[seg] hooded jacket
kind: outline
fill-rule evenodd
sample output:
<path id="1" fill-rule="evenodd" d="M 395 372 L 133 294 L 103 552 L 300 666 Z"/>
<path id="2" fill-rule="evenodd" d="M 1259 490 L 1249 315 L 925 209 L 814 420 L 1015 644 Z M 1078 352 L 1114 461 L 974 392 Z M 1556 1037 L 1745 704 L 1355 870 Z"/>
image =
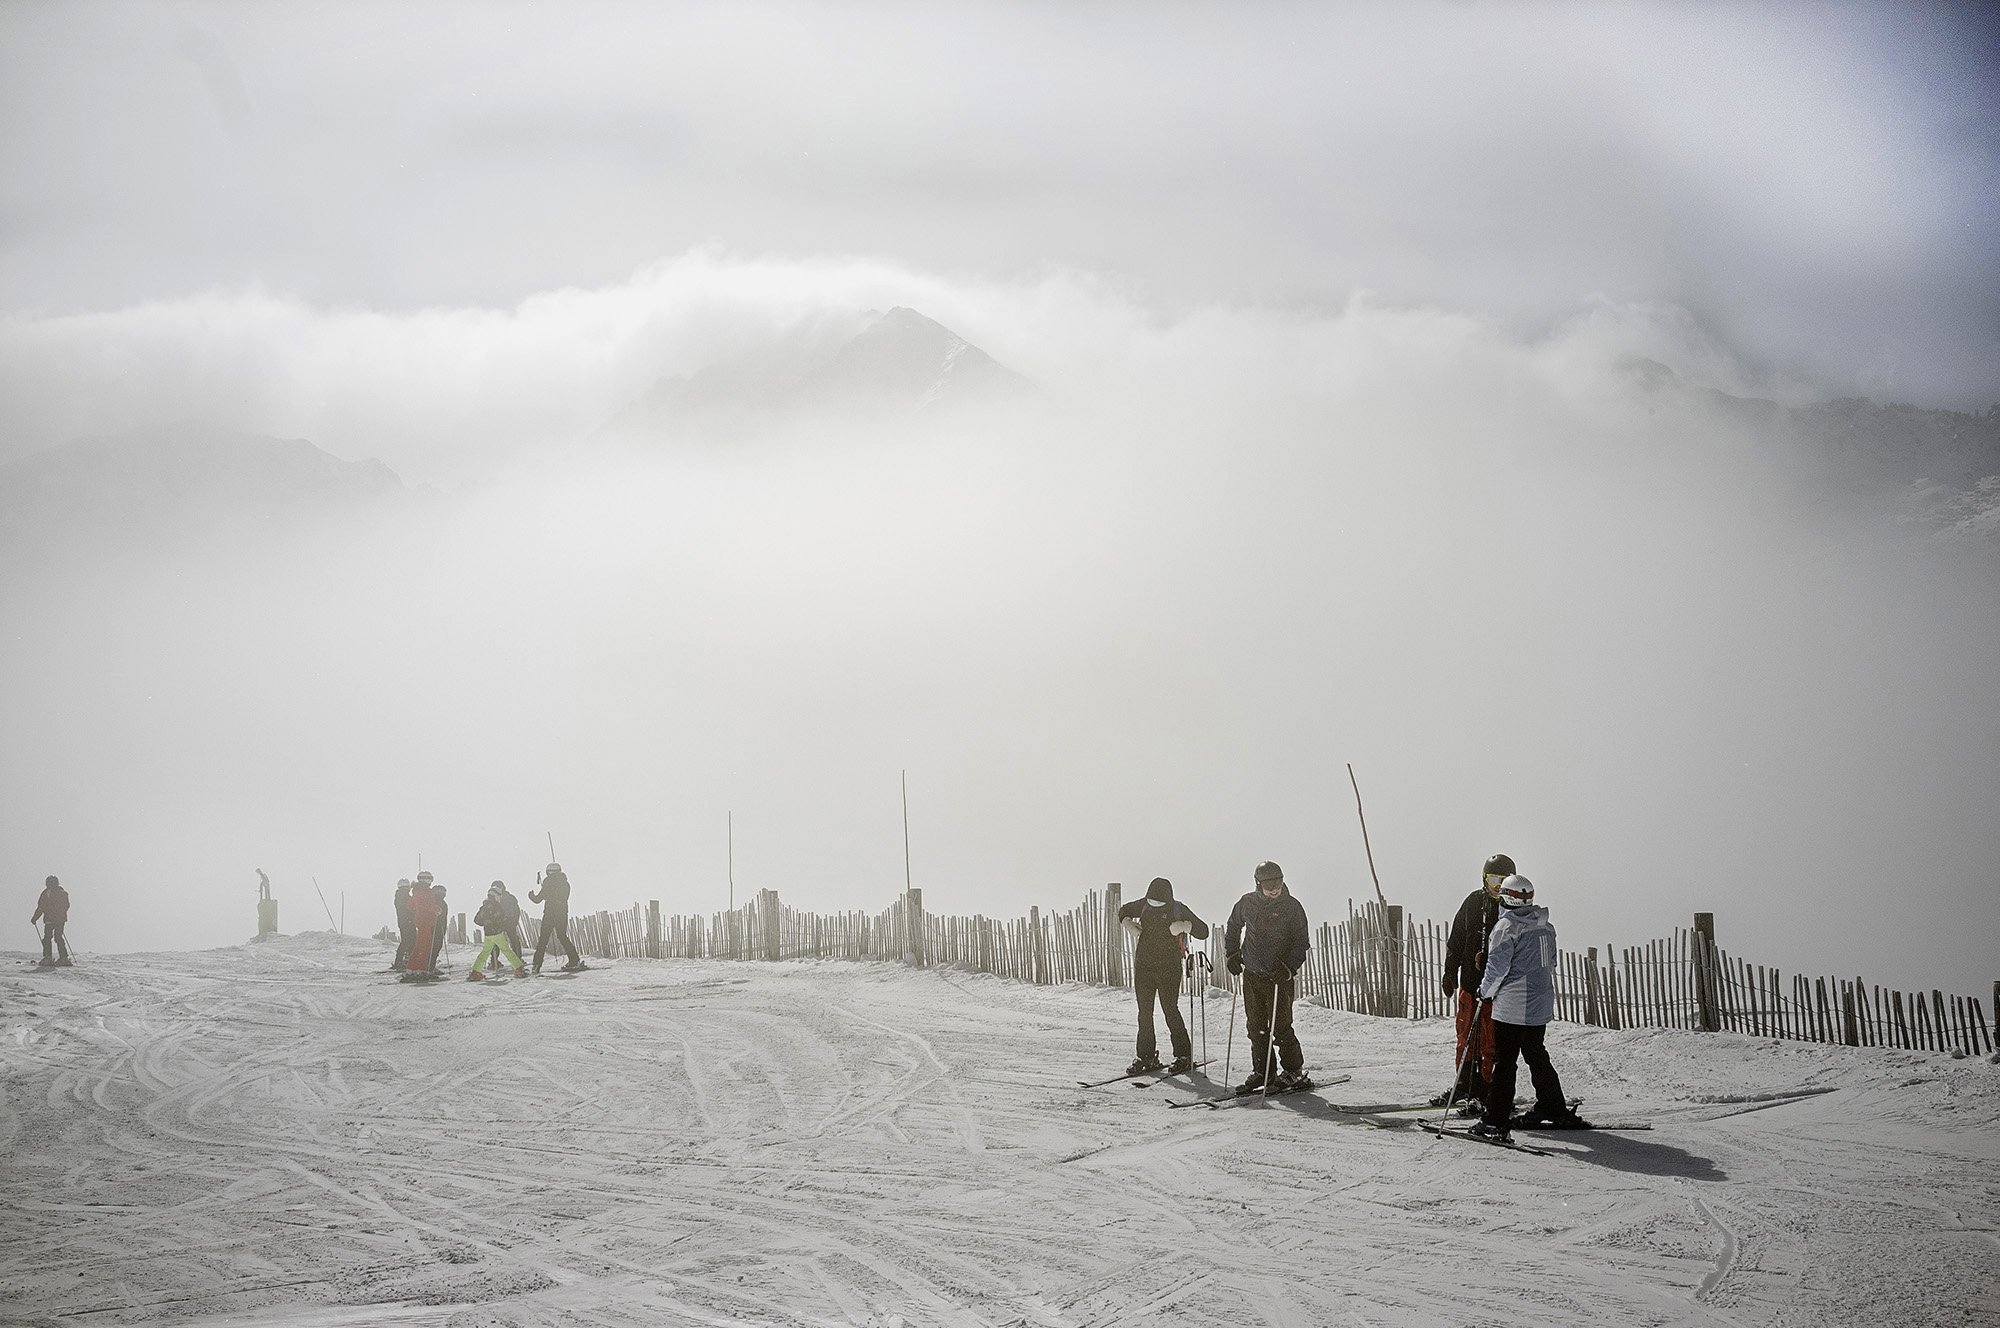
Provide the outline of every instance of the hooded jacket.
<path id="1" fill-rule="evenodd" d="M 58 884 L 45 886 L 38 899 L 35 911 L 31 919 L 31 925 L 45 917 L 51 925 L 62 925 L 66 923 L 69 906 L 69 897 L 65 889 Z"/>
<path id="2" fill-rule="evenodd" d="M 1209 926 L 1178 900 L 1159 901 L 1143 898 L 1121 906 L 1119 914 L 1120 922 L 1134 937 L 1134 969 L 1150 971 L 1177 969 L 1185 957 L 1182 938 L 1190 934 L 1196 939 L 1206 939 L 1210 933 Z"/>
<path id="3" fill-rule="evenodd" d="M 1541 1026 L 1551 1022 L 1554 1012 L 1554 979 L 1558 960 L 1556 933 L 1545 907 L 1531 905 L 1503 910 L 1488 939 L 1485 971 L 1478 994 L 1482 1000 L 1493 1000 L 1492 1018 L 1497 1022 L 1526 1026 Z"/>
<path id="4" fill-rule="evenodd" d="M 1231 913 L 1225 929 L 1225 956 L 1241 955 L 1245 972 L 1272 977 L 1296 972 L 1303 966 L 1309 947 L 1309 929 L 1305 911 L 1283 882 L 1277 898 L 1266 898 L 1260 889 L 1254 889 L 1238 900 Z"/>

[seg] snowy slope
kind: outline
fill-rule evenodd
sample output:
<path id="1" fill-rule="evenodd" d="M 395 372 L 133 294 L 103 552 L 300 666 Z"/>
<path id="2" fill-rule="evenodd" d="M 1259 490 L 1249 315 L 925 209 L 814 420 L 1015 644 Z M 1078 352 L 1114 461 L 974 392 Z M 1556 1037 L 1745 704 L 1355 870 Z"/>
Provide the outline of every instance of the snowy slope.
<path id="1" fill-rule="evenodd" d="M 1549 1159 L 1339 1120 L 1310 1096 L 1219 1112 L 1165 1110 L 1179 1087 L 1075 1089 L 1130 1055 L 1129 996 L 1088 988 L 1039 989 L 966 974 L 835 963 L 628 962 L 571 979 L 412 988 L 383 975 L 377 943 L 320 934 L 216 952 L 88 958 L 76 970 L 36 971 L 9 956 L 0 997 L 0 1323 L 1109 1325 L 1116 1324 L 1914 1324 L 1990 1322 L 1996 1311 L 2000 1066 L 1919 1053 L 1810 1046 L 1660 1031 L 1552 1030 L 1556 1063 L 1593 1116 L 1654 1121 L 1650 1134 L 1548 1136 Z M 1449 1067 L 1449 1028 L 1310 1010 L 1300 1015 L 1309 1064 L 1355 1076 L 1324 1095 L 1352 1103 L 1405 1099 L 1437 1087 Z M 1209 1050 L 1220 1056 L 1229 1006 L 1207 1009 Z"/>

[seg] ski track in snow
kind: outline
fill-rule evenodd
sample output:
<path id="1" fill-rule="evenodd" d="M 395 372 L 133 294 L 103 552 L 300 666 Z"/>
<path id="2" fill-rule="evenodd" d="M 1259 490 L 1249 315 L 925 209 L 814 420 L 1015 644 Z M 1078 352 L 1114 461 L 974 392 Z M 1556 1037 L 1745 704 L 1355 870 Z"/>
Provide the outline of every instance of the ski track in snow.
<path id="1" fill-rule="evenodd" d="M 1132 1054 L 1129 995 L 873 965 L 629 961 L 565 982 L 397 984 L 375 943 L 317 934 L 213 952 L 109 957 L 71 970 L 0 974 L 0 1324 L 539 1325 L 735 1324 L 1085 1328 L 1212 1322 L 1281 1325 L 1879 1325 L 1990 1322 L 1999 1303 L 2000 1067 L 1925 1053 L 1811 1046 L 1735 1036 L 1554 1027 L 1550 1044 L 1566 1086 L 1600 1117 L 1651 1120 L 1650 1133 L 1538 1135 L 1549 1159 L 1436 1140 L 1399 1118 L 1339 1117 L 1321 1101 L 1382 1102 L 1421 1097 L 1450 1073 L 1450 1027 L 1300 1009 L 1308 1063 L 1354 1082 L 1221 1113 L 1165 1111 L 1189 1083 L 1076 1089 Z M 1208 1019 L 1218 1079 L 1225 1000 Z"/>

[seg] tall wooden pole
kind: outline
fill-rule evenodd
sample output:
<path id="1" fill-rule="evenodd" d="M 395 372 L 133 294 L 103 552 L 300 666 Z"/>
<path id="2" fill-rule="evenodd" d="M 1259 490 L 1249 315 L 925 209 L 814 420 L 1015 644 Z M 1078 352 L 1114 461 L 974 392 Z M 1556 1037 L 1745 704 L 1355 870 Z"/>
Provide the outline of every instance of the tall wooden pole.
<path id="1" fill-rule="evenodd" d="M 912 887 L 908 807 L 907 790 L 907 771 L 903 770 L 901 778 L 903 822 L 903 834 L 905 845 L 906 875 L 906 892 Z"/>
<path id="2" fill-rule="evenodd" d="M 734 906 L 733 897 L 733 811 L 728 811 L 726 815 L 727 861 L 729 900 L 728 909 L 733 912 Z"/>
<path id="3" fill-rule="evenodd" d="M 1379 902 L 1386 907 L 1386 899 L 1383 894 L 1372 858 L 1372 849 L 1369 842 L 1358 784 L 1355 778 L 1351 763 L 1346 766 L 1355 793 L 1358 815 L 1364 840 L 1364 847 Z"/>

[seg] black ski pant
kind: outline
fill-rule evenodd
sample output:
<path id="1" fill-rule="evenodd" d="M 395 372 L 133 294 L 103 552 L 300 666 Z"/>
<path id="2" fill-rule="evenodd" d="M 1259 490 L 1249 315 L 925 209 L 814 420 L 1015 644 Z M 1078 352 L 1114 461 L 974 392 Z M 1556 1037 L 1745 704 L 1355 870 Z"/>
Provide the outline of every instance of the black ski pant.
<path id="1" fill-rule="evenodd" d="M 391 968 L 400 968 L 404 967 L 412 948 L 414 937 L 414 923 L 406 919 L 399 919 L 399 944 Z"/>
<path id="2" fill-rule="evenodd" d="M 545 907 L 538 930 L 538 936 L 533 959 L 533 971 L 540 972 L 552 938 L 558 940 L 567 957 L 567 964 L 576 965 L 581 962 L 581 958 L 569 936 L 567 911 L 566 906 L 559 908 Z"/>
<path id="3" fill-rule="evenodd" d="M 66 926 L 66 920 L 62 922 L 52 921 L 46 924 L 42 946 L 44 963 L 55 963 L 51 948 L 59 948 L 61 962 L 66 964 L 71 962 L 71 954 L 64 935 Z"/>
<path id="4" fill-rule="evenodd" d="M 1245 1023 L 1251 1046 L 1253 1075 L 1262 1076 L 1265 1071 L 1270 1048 L 1274 1039 L 1279 1067 L 1285 1074 L 1295 1076 L 1303 1069 L 1303 1052 L 1292 1027 L 1292 1003 L 1295 992 L 1295 979 L 1288 977 L 1281 980 L 1245 972 L 1242 982 Z"/>
<path id="5" fill-rule="evenodd" d="M 1496 1020 L 1492 1023 L 1495 1057 L 1484 1113 L 1485 1120 L 1504 1129 L 1511 1119 L 1517 1079 L 1517 1056 L 1527 1062 L 1535 1094 L 1535 1106 L 1544 1112 L 1559 1113 L 1565 1109 L 1565 1098 L 1561 1083 L 1544 1045 L 1546 1025 L 1517 1025 Z"/>
<path id="6" fill-rule="evenodd" d="M 434 971 L 438 968 L 439 959 L 450 924 L 448 915 L 441 914 L 434 926 L 431 940 L 430 961 L 429 968 Z"/>
<path id="7" fill-rule="evenodd" d="M 1158 1005 L 1165 1018 L 1175 1058 L 1192 1059 L 1192 1042 L 1184 1020 L 1178 1009 L 1182 978 L 1179 962 L 1168 968 L 1141 967 L 1134 970 L 1134 983 L 1139 1015 L 1136 1052 L 1139 1059 L 1149 1061 L 1158 1057 L 1153 1008 Z"/>

